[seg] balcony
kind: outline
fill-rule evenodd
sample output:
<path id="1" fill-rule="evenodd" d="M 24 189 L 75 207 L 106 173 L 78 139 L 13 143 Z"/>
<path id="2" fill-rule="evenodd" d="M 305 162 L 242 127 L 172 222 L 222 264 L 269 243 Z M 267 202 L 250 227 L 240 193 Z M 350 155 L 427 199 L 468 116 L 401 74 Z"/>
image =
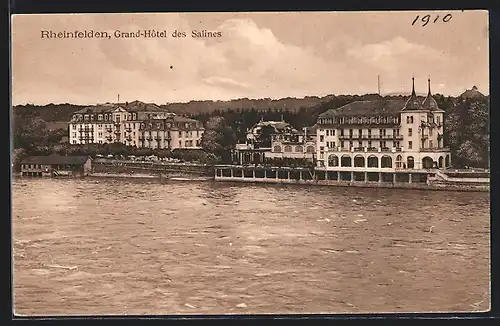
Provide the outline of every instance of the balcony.
<path id="1" fill-rule="evenodd" d="M 94 128 L 79 128 L 78 131 L 81 132 L 93 132 L 94 130 Z"/>
<path id="2" fill-rule="evenodd" d="M 129 134 L 132 130 L 132 128 L 125 128 L 126 132 L 129 132 Z"/>
<path id="3" fill-rule="evenodd" d="M 120 130 L 115 130 L 114 133 L 116 134 L 120 134 Z"/>
<path id="4" fill-rule="evenodd" d="M 399 152 L 404 151 L 402 147 L 393 148 L 385 147 L 343 147 L 345 148 L 339 147 L 335 147 L 333 148 L 327 148 L 326 152 L 336 152 L 334 151 L 341 152 L 371 152 L 369 153 L 379 152 L 379 153 L 383 152 L 387 153 L 388 152 Z"/>
<path id="5" fill-rule="evenodd" d="M 420 152 L 448 152 L 451 150 L 447 147 L 429 147 L 425 148 L 420 148 Z"/>
<path id="6" fill-rule="evenodd" d="M 403 136 L 401 135 L 373 135 L 367 134 L 369 135 L 364 134 L 366 135 L 339 135 L 338 138 L 342 140 L 357 139 L 390 139 L 388 140 L 395 139 L 403 139 Z"/>

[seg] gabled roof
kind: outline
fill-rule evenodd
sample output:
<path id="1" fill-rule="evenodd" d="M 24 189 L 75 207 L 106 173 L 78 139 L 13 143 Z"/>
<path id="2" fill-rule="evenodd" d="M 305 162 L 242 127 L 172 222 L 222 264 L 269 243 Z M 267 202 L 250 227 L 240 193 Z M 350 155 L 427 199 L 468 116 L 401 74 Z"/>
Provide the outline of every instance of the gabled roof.
<path id="1" fill-rule="evenodd" d="M 82 109 L 75 112 L 77 114 L 94 113 L 110 113 L 120 108 L 121 108 L 127 111 L 140 112 L 165 112 L 166 110 L 153 103 L 146 103 L 136 100 L 132 102 L 118 103 L 109 103 L 99 104 L 91 106 L 88 106 Z"/>
<path id="2" fill-rule="evenodd" d="M 401 111 L 405 104 L 405 100 L 371 100 L 369 101 L 358 101 L 352 102 L 341 107 L 336 109 L 331 109 L 324 112 L 319 115 L 318 118 L 330 118 L 336 116 L 368 116 L 391 115 L 396 115 Z"/>
<path id="3" fill-rule="evenodd" d="M 54 154 L 47 156 L 31 156 L 23 160 L 20 164 L 34 164 L 51 165 L 55 164 L 74 165 L 82 165 L 86 163 L 90 158 L 87 156 L 62 156 L 58 154 Z"/>
<path id="4" fill-rule="evenodd" d="M 115 109 L 116 107 L 112 104 L 97 104 L 99 105 L 88 106 L 75 112 L 74 113 L 74 114 L 78 114 L 107 113 L 112 113 Z"/>
<path id="5" fill-rule="evenodd" d="M 147 103 L 136 100 L 132 102 L 120 103 L 118 105 L 128 111 L 143 112 L 162 112 L 166 111 L 166 110 L 153 103 Z"/>

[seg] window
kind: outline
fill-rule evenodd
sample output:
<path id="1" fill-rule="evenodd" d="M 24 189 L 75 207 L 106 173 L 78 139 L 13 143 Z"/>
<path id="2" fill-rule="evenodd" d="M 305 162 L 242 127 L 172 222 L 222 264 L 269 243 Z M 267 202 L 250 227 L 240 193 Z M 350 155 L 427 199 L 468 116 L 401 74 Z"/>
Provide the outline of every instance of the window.
<path id="1" fill-rule="evenodd" d="M 182 147 L 182 143 L 179 139 L 179 147 Z"/>
<path id="2" fill-rule="evenodd" d="M 72 129 L 74 130 L 78 129 L 76 128 L 77 126 L 76 125 L 72 125 Z"/>
<path id="3" fill-rule="evenodd" d="M 408 144 L 408 148 L 411 149 L 412 149 L 412 141 L 409 141 Z"/>
<path id="4" fill-rule="evenodd" d="M 76 138 L 77 137 L 77 133 L 73 133 L 73 138 Z"/>
<path id="5" fill-rule="evenodd" d="M 394 147 L 399 148 L 400 147 L 400 143 L 401 142 L 397 141 L 395 142 L 394 143 Z"/>
<path id="6" fill-rule="evenodd" d="M 358 147 L 362 147 L 362 141 L 358 141 Z"/>
<path id="7" fill-rule="evenodd" d="M 436 119 L 437 124 L 440 125 L 440 116 L 437 116 Z"/>
<path id="8" fill-rule="evenodd" d="M 358 136 L 361 137 L 362 135 L 362 129 L 358 129 Z"/>
<path id="9" fill-rule="evenodd" d="M 106 121 L 108 120 L 108 115 L 104 115 L 105 122 Z"/>
<path id="10" fill-rule="evenodd" d="M 368 148 L 371 148 L 372 147 L 372 143 L 370 139 L 368 142 Z"/>
<path id="11" fill-rule="evenodd" d="M 349 129 L 349 137 L 352 137 L 353 135 L 353 130 L 351 129 Z"/>
<path id="12" fill-rule="evenodd" d="M 407 117 L 406 121 L 407 119 L 407 124 L 410 124 L 410 118 L 408 115 Z"/>
<path id="13" fill-rule="evenodd" d="M 102 137 L 102 132 L 99 132 L 98 135 L 98 137 Z"/>
<path id="14" fill-rule="evenodd" d="M 180 138 L 181 137 L 182 139 L 182 131 L 179 131 L 178 133 Z"/>
<path id="15" fill-rule="evenodd" d="M 413 116 L 410 116 L 410 123 L 413 124 L 414 122 Z"/>
<path id="16" fill-rule="evenodd" d="M 334 136 L 335 136 L 335 129 L 331 130 L 331 135 Z"/>
<path id="17" fill-rule="evenodd" d="M 324 136 L 322 135 L 320 135 L 320 142 L 323 142 L 324 140 Z"/>
<path id="18" fill-rule="evenodd" d="M 340 129 L 340 136 L 344 136 L 344 130 L 342 129 Z"/>
<path id="19" fill-rule="evenodd" d="M 343 148 L 344 148 L 344 141 L 341 141 L 340 143 L 340 147 Z"/>
<path id="20" fill-rule="evenodd" d="M 329 131 L 327 128 L 326 132 L 326 136 L 329 136 L 330 129 Z"/>
<path id="21" fill-rule="evenodd" d="M 430 128 L 429 129 L 429 136 L 432 136 L 433 132 L 432 130 L 434 129 Z"/>
<path id="22" fill-rule="evenodd" d="M 429 140 L 429 147 L 432 148 L 433 148 L 433 141 L 431 140 Z"/>
<path id="23" fill-rule="evenodd" d="M 352 147 L 354 147 L 353 142 L 354 141 L 350 141 L 349 144 L 350 149 Z"/>
<path id="24" fill-rule="evenodd" d="M 408 131 L 408 136 L 412 136 L 412 128 L 409 128 Z"/>

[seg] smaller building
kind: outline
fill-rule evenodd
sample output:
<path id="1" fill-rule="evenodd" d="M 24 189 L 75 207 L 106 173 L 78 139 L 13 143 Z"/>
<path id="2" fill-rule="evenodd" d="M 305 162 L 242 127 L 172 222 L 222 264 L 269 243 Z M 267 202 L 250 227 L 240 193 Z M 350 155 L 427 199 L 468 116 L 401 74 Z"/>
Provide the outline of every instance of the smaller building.
<path id="1" fill-rule="evenodd" d="M 21 162 L 21 176 L 46 177 L 66 176 L 70 177 L 75 176 L 83 176 L 88 174 L 91 170 L 91 158 L 87 156 L 62 156 L 58 154 L 54 154 L 47 156 L 32 156 L 25 159 Z"/>
<path id="2" fill-rule="evenodd" d="M 243 164 L 284 163 L 290 161 L 305 161 L 313 162 L 315 153 L 316 141 L 316 126 L 303 128 L 300 132 L 282 119 L 281 121 L 260 121 L 247 131 L 246 144 L 237 144 L 233 156 L 233 161 L 238 164 Z"/>
<path id="3" fill-rule="evenodd" d="M 304 159 L 308 161 L 313 162 L 316 149 L 316 125 L 303 128 L 302 133 L 296 130 L 292 130 L 284 133 L 274 134 L 272 135 L 271 146 L 271 152 L 266 154 L 266 158 L 271 159 Z"/>

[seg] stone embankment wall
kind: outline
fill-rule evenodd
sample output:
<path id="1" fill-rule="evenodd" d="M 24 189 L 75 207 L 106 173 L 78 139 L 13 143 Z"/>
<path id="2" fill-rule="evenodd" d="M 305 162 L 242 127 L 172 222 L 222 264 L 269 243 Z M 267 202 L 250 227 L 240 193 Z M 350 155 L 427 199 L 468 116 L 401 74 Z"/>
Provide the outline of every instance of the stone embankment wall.
<path id="1" fill-rule="evenodd" d="M 211 177 L 213 174 L 213 168 L 205 165 L 187 164 L 166 163 L 126 161 L 113 161 L 95 160 L 92 165 L 92 171 L 91 176 L 101 176 L 112 175 L 132 177 L 163 177 L 167 178 L 172 177 Z"/>

